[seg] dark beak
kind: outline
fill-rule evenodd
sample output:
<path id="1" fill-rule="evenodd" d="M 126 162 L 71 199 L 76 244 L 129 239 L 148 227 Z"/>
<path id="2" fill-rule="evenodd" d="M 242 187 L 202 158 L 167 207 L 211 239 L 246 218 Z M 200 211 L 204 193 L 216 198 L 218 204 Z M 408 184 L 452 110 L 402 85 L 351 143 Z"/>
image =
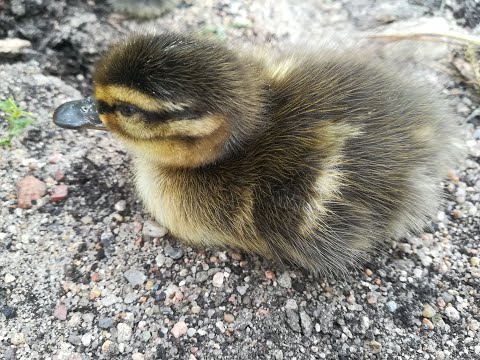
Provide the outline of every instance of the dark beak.
<path id="1" fill-rule="evenodd" d="M 69 129 L 89 129 L 108 130 L 101 121 L 98 114 L 95 101 L 93 97 L 89 97 L 82 100 L 68 102 L 63 104 L 56 109 L 53 116 L 54 123 L 58 126 Z"/>

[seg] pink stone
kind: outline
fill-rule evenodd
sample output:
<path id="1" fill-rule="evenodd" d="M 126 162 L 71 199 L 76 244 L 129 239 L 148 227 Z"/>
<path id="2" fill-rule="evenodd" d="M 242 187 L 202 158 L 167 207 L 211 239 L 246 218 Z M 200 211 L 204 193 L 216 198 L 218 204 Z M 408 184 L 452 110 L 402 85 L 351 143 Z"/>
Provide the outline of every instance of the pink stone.
<path id="1" fill-rule="evenodd" d="M 32 205 L 32 200 L 38 200 L 45 195 L 46 191 L 46 184 L 43 182 L 32 176 L 28 176 L 23 179 L 17 182 L 17 191 L 18 207 L 23 208 L 30 208 Z"/>
<path id="2" fill-rule="evenodd" d="M 65 175 L 64 174 L 62 171 L 58 170 L 59 171 L 56 171 L 54 175 L 54 179 L 57 181 L 61 181 L 63 180 Z"/>
<path id="3" fill-rule="evenodd" d="M 62 184 L 60 185 L 55 186 L 53 193 L 51 196 L 51 200 L 55 202 L 63 200 L 67 197 L 68 193 L 68 188 L 66 185 Z"/>
<path id="4" fill-rule="evenodd" d="M 212 285 L 216 287 L 221 287 L 223 284 L 224 279 L 224 275 L 223 272 L 217 272 L 213 277 L 212 281 Z"/>
<path id="5" fill-rule="evenodd" d="M 188 328 L 185 322 L 180 321 L 175 324 L 172 329 L 171 332 L 175 338 L 178 338 L 186 334 L 188 329 Z"/>
<path id="6" fill-rule="evenodd" d="M 53 316 L 60 320 L 66 320 L 67 316 L 67 308 L 65 304 L 61 303 L 60 303 L 55 310 Z"/>
<path id="7" fill-rule="evenodd" d="M 275 273 L 273 271 L 267 270 L 265 273 L 265 277 L 270 280 L 274 279 L 275 277 Z"/>
<path id="8" fill-rule="evenodd" d="M 59 153 L 56 153 L 52 154 L 49 158 L 49 160 L 48 160 L 50 164 L 55 164 L 59 162 L 63 155 Z"/>

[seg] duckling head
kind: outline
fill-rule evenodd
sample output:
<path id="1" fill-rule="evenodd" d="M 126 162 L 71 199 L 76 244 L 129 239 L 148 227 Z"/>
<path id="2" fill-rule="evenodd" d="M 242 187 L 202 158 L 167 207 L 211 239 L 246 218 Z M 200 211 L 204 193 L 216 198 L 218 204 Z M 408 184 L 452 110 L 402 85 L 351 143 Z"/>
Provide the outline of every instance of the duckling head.
<path id="1" fill-rule="evenodd" d="M 100 125 L 113 132 L 137 155 L 166 166 L 185 167 L 196 167 L 215 162 L 242 148 L 261 126 L 262 98 L 262 86 L 259 82 L 255 66 L 242 61 L 227 47 L 209 40 L 169 33 L 171 34 L 136 34 L 110 47 L 98 63 L 94 76 L 94 97 Z M 88 127 L 93 127 L 92 114 L 95 110 L 84 110 L 87 99 L 82 103 L 65 104 L 57 110 L 54 116 L 57 125 L 73 128 L 88 113 L 90 118 Z M 83 114 L 77 108 L 83 105 Z"/>

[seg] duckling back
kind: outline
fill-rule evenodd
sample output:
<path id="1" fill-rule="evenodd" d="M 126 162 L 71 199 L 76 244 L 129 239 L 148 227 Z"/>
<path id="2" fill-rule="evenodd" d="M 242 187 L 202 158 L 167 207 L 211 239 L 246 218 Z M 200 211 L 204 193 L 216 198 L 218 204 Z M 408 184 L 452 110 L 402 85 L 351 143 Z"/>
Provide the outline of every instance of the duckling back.
<path id="1" fill-rule="evenodd" d="M 237 53 L 220 45 L 215 45 L 219 58 L 229 60 L 208 63 L 210 81 L 202 82 L 201 91 L 184 93 L 180 90 L 195 83 L 197 74 L 185 75 L 185 69 L 199 69 L 208 43 L 200 39 L 172 41 L 162 51 L 162 36 L 152 39 L 162 61 L 155 62 L 155 53 L 149 52 L 149 64 L 143 69 L 140 57 L 132 57 L 125 68 L 142 68 L 143 80 L 134 79 L 128 73 L 128 84 L 142 83 L 142 89 L 148 88 L 143 81 L 155 81 L 155 93 L 135 92 L 135 98 L 148 96 L 148 101 L 141 101 L 152 108 L 164 106 L 161 121 L 143 120 L 141 107 L 135 116 L 113 118 L 115 105 L 107 104 L 112 111 L 104 121 L 132 149 L 135 155 L 136 184 L 139 194 L 150 213 L 176 236 L 194 245 L 232 247 L 305 268 L 315 274 L 341 272 L 365 259 L 369 253 L 387 239 L 421 231 L 438 209 L 441 199 L 439 184 L 453 162 L 459 132 L 448 109 L 427 90 L 392 67 L 357 52 L 336 52 L 299 53 L 271 56 L 257 51 Z M 103 63 L 97 85 L 105 89 L 110 77 L 109 64 L 118 64 L 125 60 L 110 52 Z M 153 72 L 168 74 L 169 91 L 162 91 L 162 78 L 147 75 Z M 131 54 L 141 41 L 123 43 L 122 51 Z M 114 102 L 114 92 L 102 99 L 103 90 L 97 93 L 97 100 Z M 200 125 L 210 126 L 214 116 L 220 125 L 208 131 Z M 188 103 L 205 110 L 190 115 Z M 166 137 L 164 129 L 175 130 L 175 137 Z M 168 70 L 151 68 L 161 63 L 170 66 Z M 228 96 L 214 90 L 228 87 Z M 193 162 L 188 159 L 201 156 L 207 160 Z M 133 90 L 122 93 L 124 103 Z M 182 68 L 182 78 L 175 76 L 175 70 Z M 211 136 L 220 140 L 210 147 Z M 215 94 L 205 99 L 201 94 Z M 169 101 L 170 94 L 175 97 L 175 102 Z M 151 117 L 159 113 L 148 110 Z M 119 74 L 112 70 L 118 83 Z M 135 132 L 141 122 L 140 134 Z M 227 84 L 222 84 L 222 79 L 229 79 Z"/>

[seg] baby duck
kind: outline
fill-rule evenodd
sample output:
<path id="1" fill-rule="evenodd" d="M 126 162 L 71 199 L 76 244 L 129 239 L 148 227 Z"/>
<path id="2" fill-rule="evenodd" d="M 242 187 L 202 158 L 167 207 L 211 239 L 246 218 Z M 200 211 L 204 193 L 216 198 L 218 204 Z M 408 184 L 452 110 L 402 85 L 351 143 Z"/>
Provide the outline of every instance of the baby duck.
<path id="1" fill-rule="evenodd" d="M 160 34 L 136 34 L 112 46 L 99 61 L 94 76 L 94 99 L 66 103 L 56 110 L 54 120 L 57 125 L 69 128 L 100 127 L 110 130 L 130 149 L 133 156 L 136 189 L 150 214 L 175 236 L 192 245 L 234 248 L 304 268 L 315 274 L 337 273 L 359 264 L 370 252 L 387 239 L 421 231 L 438 209 L 440 198 L 439 183 L 452 163 L 457 131 L 449 112 L 416 83 L 383 64 L 357 51 L 351 53 L 328 51 L 308 53 L 299 51 L 284 55 L 253 49 L 234 50 L 213 40 L 173 33 Z"/>

